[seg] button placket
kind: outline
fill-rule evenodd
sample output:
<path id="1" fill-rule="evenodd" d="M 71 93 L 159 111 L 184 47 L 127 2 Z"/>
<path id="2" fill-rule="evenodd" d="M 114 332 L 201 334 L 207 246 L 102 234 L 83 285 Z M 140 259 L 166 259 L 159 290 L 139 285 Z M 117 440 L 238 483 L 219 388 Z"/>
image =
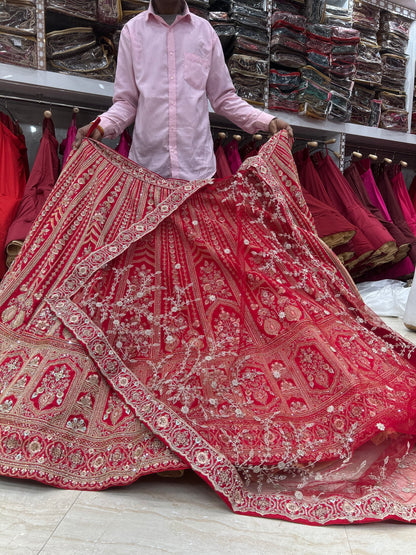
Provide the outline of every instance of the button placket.
<path id="1" fill-rule="evenodd" d="M 176 104 L 177 88 L 177 84 L 175 48 L 174 28 L 171 26 L 168 31 L 167 36 L 168 67 L 169 95 L 168 123 L 169 135 L 169 152 L 172 177 L 177 177 L 179 169 L 178 166 L 177 141 L 176 132 L 177 134 L 177 108 Z"/>

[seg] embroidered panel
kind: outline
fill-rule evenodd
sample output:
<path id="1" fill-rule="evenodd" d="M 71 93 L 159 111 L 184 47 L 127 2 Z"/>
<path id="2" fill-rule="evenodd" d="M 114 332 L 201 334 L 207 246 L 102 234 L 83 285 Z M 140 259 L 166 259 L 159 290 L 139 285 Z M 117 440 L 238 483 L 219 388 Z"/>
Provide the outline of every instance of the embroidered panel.
<path id="1" fill-rule="evenodd" d="M 0 460 L 3 474 L 33 478 L 62 487 L 96 489 L 130 482 L 150 472 L 191 467 L 237 512 L 322 524 L 392 518 L 414 520 L 414 493 L 415 348 L 391 331 L 363 304 L 348 274 L 316 235 L 312 219 L 301 194 L 287 136 L 283 131 L 265 145 L 258 156 L 248 159 L 235 177 L 223 180 L 196 182 L 165 180 L 88 139 L 70 159 L 22 251 L 1 285 L 1 335 Z"/>

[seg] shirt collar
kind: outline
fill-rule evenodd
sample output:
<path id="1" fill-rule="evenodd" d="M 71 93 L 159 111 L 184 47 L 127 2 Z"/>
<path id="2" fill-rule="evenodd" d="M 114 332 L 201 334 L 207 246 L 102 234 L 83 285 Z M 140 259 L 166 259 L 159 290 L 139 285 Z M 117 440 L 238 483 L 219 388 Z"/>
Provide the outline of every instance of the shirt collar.
<path id="1" fill-rule="evenodd" d="M 160 17 L 159 14 L 156 14 L 153 4 L 153 0 L 150 0 L 149 6 L 147 10 L 146 19 L 147 20 L 151 17 L 157 18 Z M 187 2 L 184 2 L 184 8 L 181 14 L 177 15 L 182 19 L 190 19 L 191 17 L 191 13 L 187 4 Z"/>

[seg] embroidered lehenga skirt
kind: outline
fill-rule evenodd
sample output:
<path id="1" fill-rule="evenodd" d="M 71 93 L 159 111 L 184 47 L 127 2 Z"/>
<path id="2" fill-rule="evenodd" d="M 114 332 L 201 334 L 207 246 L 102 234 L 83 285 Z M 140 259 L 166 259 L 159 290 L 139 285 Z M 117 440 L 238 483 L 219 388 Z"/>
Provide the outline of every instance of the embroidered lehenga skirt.
<path id="1" fill-rule="evenodd" d="M 319 524 L 372 521 L 390 518 L 412 521 L 416 519 L 415 453 L 416 381 L 414 347 L 390 330 L 363 304 L 351 279 L 331 251 L 318 238 L 300 189 L 287 135 L 283 132 L 269 140 L 257 156 L 247 159 L 235 176 L 226 179 L 189 182 L 163 179 L 88 138 L 69 159 L 19 255 L 0 286 L 0 473 L 8 476 L 34 479 L 57 487 L 95 490 L 128 484 L 149 473 L 189 468 L 205 479 L 235 512 Z"/>

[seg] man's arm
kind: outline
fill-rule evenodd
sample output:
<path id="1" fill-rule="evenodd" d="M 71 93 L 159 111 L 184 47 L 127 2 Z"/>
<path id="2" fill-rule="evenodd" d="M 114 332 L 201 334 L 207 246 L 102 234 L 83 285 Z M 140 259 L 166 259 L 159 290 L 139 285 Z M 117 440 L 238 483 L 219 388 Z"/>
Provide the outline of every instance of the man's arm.
<path id="1" fill-rule="evenodd" d="M 134 122 L 136 115 L 139 93 L 134 79 L 133 62 L 134 53 L 132 49 L 131 41 L 128 27 L 124 27 L 120 39 L 114 88 L 113 104 L 110 109 L 100 116 L 100 126 L 101 130 L 95 129 L 92 135 L 92 139 L 101 140 L 104 136 L 110 138 L 115 138 L 121 134 L 123 130 Z M 78 130 L 73 147 L 78 148 L 82 141 L 87 135 L 92 124 L 88 124 Z"/>
<path id="2" fill-rule="evenodd" d="M 258 131 L 263 131 L 275 133 L 282 129 L 287 129 L 290 136 L 294 136 L 292 130 L 289 124 L 285 121 L 272 115 L 266 113 L 252 106 L 237 95 L 228 69 L 225 62 L 221 44 L 214 30 L 213 29 L 212 48 L 212 54 L 210 70 L 207 82 L 207 95 L 213 109 L 217 114 L 223 116 L 248 133 L 254 133 Z"/>

